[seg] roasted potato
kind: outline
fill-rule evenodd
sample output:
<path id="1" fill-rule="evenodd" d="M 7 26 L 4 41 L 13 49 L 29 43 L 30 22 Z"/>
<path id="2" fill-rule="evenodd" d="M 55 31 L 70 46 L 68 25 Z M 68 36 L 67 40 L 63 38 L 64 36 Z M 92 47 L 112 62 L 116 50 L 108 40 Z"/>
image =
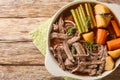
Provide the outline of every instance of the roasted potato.
<path id="1" fill-rule="evenodd" d="M 115 59 L 119 57 L 120 57 L 120 49 L 119 49 L 112 51 L 108 51 L 108 53 L 111 57 Z"/>
<path id="2" fill-rule="evenodd" d="M 92 32 L 87 33 L 83 34 L 83 36 L 84 40 L 90 43 L 93 43 L 94 33 Z"/>
<path id="3" fill-rule="evenodd" d="M 110 13 L 110 11 L 106 6 L 101 4 L 97 4 L 94 9 L 96 15 L 97 14 L 101 14 Z"/>
<path id="4" fill-rule="evenodd" d="M 95 16 L 97 25 L 98 29 L 99 27 L 106 28 L 110 22 L 111 18 L 112 17 L 107 16 L 97 15 Z"/>
<path id="5" fill-rule="evenodd" d="M 106 58 L 105 69 L 106 70 L 112 70 L 113 69 L 115 64 L 111 56 L 107 56 Z"/>

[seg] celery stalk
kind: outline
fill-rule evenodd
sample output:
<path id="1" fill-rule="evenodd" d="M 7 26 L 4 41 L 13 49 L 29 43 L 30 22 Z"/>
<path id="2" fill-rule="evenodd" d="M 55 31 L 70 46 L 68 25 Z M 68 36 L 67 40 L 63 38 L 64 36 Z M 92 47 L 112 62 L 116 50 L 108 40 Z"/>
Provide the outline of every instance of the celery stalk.
<path id="1" fill-rule="evenodd" d="M 91 19 L 92 18 L 89 11 L 88 3 L 85 3 L 85 7 L 87 14 L 88 17 L 89 15 Z M 92 22 L 91 20 L 91 24 L 90 22 L 91 26 L 92 30 L 94 27 L 93 23 Z"/>
<path id="2" fill-rule="evenodd" d="M 84 31 L 85 32 L 86 32 L 85 29 L 85 24 L 82 14 L 81 9 L 79 7 L 77 8 L 79 13 L 79 17 L 81 18 L 82 28 Z"/>
<path id="3" fill-rule="evenodd" d="M 93 14 L 92 8 L 89 2 L 88 4 L 89 10 L 92 20 L 92 21 L 94 25 L 95 28 L 96 24 L 95 18 Z"/>
<path id="4" fill-rule="evenodd" d="M 79 10 L 81 13 L 81 17 L 85 28 L 85 32 L 88 32 L 88 27 L 86 22 L 86 18 L 84 10 L 82 5 L 79 6 Z"/>
<path id="5" fill-rule="evenodd" d="M 80 27 L 81 27 L 79 22 L 78 18 L 74 9 L 71 9 L 71 12 L 73 17 L 76 24 L 76 28 L 77 27 L 79 32 L 82 33 L 82 31 Z"/>
<path id="6" fill-rule="evenodd" d="M 81 27 L 82 32 L 85 32 L 82 21 L 77 8 L 76 7 L 75 11 L 78 17 L 78 20 L 80 24 L 80 29 Z"/>

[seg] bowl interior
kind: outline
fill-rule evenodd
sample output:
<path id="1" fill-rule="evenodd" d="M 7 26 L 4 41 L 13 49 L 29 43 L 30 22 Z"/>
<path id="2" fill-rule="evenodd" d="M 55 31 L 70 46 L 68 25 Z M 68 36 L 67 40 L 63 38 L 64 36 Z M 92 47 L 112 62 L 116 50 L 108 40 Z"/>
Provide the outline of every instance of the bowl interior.
<path id="1" fill-rule="evenodd" d="M 47 39 L 48 40 L 47 45 L 47 50 L 46 51 L 47 55 L 46 53 L 45 65 L 48 71 L 52 74 L 56 76 L 65 76 L 81 79 L 87 80 L 90 79 L 88 80 L 93 79 L 97 79 L 102 78 L 106 76 L 112 72 L 119 66 L 120 62 L 120 58 L 116 61 L 115 66 L 115 68 L 114 69 L 110 71 L 106 71 L 103 73 L 101 74 L 103 75 L 93 76 L 80 76 L 73 74 L 70 73 L 66 71 L 64 71 L 59 67 L 57 62 L 53 56 L 54 55 L 50 52 L 49 48 L 50 44 L 50 40 L 49 36 L 51 31 L 52 24 L 58 19 L 60 15 L 73 6 L 78 4 L 87 2 L 98 3 L 106 5 L 112 12 L 116 17 L 118 20 L 119 22 L 120 19 L 119 12 L 116 12 L 116 10 L 113 10 L 117 7 L 115 4 L 111 4 L 95 1 L 83 0 L 85 1 L 80 1 L 72 2 L 67 5 L 63 7 L 56 13 L 52 19 L 52 21 L 50 25 L 48 34 Z"/>

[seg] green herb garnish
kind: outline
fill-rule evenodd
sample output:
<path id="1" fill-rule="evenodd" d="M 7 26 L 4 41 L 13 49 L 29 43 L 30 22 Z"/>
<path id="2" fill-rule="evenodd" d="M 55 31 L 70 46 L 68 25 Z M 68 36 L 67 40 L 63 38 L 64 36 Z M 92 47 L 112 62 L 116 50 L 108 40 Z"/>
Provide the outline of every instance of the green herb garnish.
<path id="1" fill-rule="evenodd" d="M 82 44 L 89 49 L 90 54 L 94 53 L 93 52 L 93 48 L 100 45 L 93 42 L 94 43 L 85 42 L 87 43 Z"/>
<path id="2" fill-rule="evenodd" d="M 112 18 L 114 17 L 110 14 L 106 14 L 102 13 L 104 14 L 99 14 L 103 17 L 107 17 Z"/>
<path id="3" fill-rule="evenodd" d="M 67 36 L 74 35 L 76 31 L 76 28 L 74 27 L 68 27 L 66 33 Z"/>
<path id="4" fill-rule="evenodd" d="M 91 55 L 92 53 L 93 43 L 85 42 L 87 43 L 82 44 L 89 49 Z"/>

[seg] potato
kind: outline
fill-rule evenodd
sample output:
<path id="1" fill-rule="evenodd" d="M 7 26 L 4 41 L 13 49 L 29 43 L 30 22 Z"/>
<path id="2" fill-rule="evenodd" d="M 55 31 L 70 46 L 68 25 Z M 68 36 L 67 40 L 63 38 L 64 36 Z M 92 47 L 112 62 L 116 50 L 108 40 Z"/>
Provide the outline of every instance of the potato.
<path id="1" fill-rule="evenodd" d="M 119 57 L 120 57 L 120 49 L 119 49 L 112 51 L 108 51 L 108 53 L 111 57 L 115 59 Z"/>
<path id="2" fill-rule="evenodd" d="M 97 4 L 94 9 L 95 13 L 95 14 L 99 14 L 110 13 L 110 11 L 106 6 L 101 4 Z"/>
<path id="3" fill-rule="evenodd" d="M 98 29 L 99 27 L 106 28 L 110 22 L 111 18 L 106 16 L 97 15 L 95 16 L 97 25 Z"/>
<path id="4" fill-rule="evenodd" d="M 94 39 L 93 41 L 94 37 L 94 33 L 92 32 L 87 33 L 83 34 L 83 36 L 84 40 L 90 43 L 93 43 Z"/>
<path id="5" fill-rule="evenodd" d="M 107 56 L 106 58 L 105 69 L 106 70 L 112 70 L 113 69 L 115 64 L 111 56 Z"/>
<path id="6" fill-rule="evenodd" d="M 103 19 L 105 18 L 100 15 L 96 15 L 95 17 L 96 19 L 97 27 L 106 27 L 107 26 L 106 21 L 107 20 Z"/>

